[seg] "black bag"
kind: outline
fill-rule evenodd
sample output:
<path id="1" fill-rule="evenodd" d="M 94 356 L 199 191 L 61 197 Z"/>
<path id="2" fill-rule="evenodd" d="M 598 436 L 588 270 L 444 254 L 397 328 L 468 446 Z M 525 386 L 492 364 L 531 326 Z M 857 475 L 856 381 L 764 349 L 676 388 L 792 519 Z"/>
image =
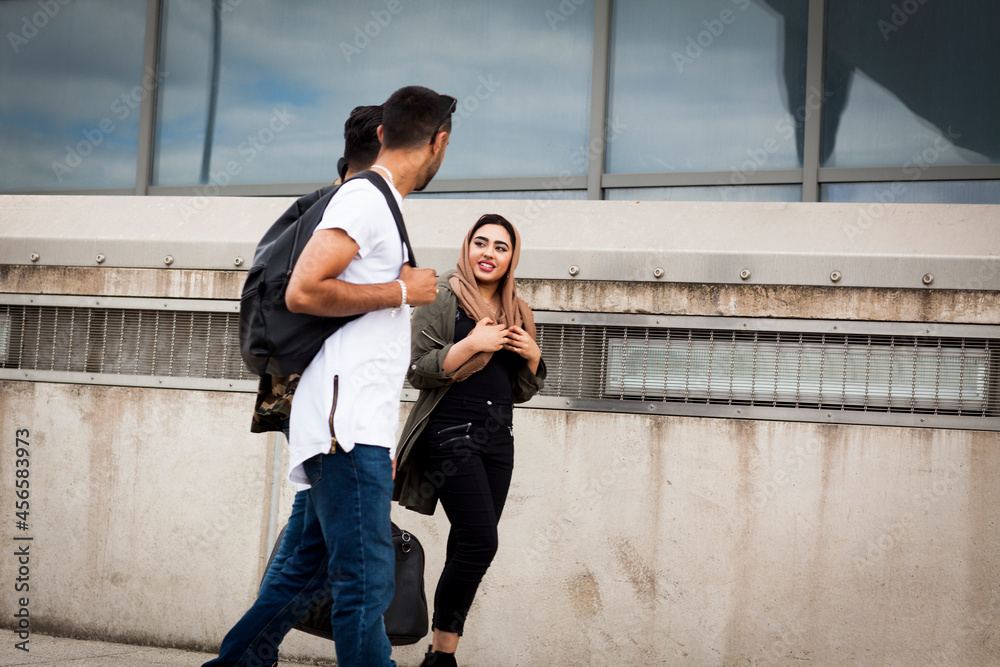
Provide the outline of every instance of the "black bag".
<path id="1" fill-rule="evenodd" d="M 285 291 L 295 265 L 303 249 L 322 218 L 328 204 L 338 190 L 338 186 L 328 186 L 297 200 L 269 229 L 258 244 L 241 296 L 239 327 L 240 349 L 243 360 L 249 370 L 259 375 L 286 376 L 302 372 L 316 355 L 327 338 L 346 323 L 361 316 L 323 317 L 290 312 L 285 305 Z M 381 176 L 371 171 L 364 171 L 350 179 L 363 178 L 374 184 L 383 194 L 395 219 L 401 239 L 407 249 L 411 267 L 416 265 L 401 213 L 394 196 Z"/>
<path id="2" fill-rule="evenodd" d="M 424 584 L 424 550 L 416 537 L 392 523 L 392 540 L 396 558 L 395 569 L 395 591 L 393 599 L 383 617 L 387 636 L 393 646 L 416 644 L 427 634 L 429 621 Z M 332 640 L 331 621 L 332 600 L 328 590 L 324 595 L 316 601 L 293 628 L 320 637 Z M 283 539 L 286 528 L 282 528 L 272 549 L 268 562 L 269 567 Z"/>

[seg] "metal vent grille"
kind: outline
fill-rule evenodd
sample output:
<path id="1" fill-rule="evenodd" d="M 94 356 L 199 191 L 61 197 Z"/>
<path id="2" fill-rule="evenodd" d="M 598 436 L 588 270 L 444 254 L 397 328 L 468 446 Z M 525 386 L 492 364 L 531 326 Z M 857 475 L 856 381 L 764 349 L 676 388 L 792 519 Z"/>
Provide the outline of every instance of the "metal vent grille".
<path id="1" fill-rule="evenodd" d="M 0 358 L 3 368 L 27 370 L 110 375 L 172 377 L 243 380 L 251 378 L 240 358 L 238 335 L 238 313 L 137 309 L 13 305 L 0 305 Z"/>
<path id="2" fill-rule="evenodd" d="M 528 404 L 539 408 L 782 420 L 1000 430 L 1000 328 L 996 326 L 538 312 L 538 340 L 549 371 L 544 390 Z M 238 302 L 31 295 L 2 295 L 0 306 L 0 379 L 254 392 L 258 379 L 243 367 L 238 342 Z M 403 400 L 413 400 L 417 393 L 406 386 Z"/>
<path id="3" fill-rule="evenodd" d="M 854 411 L 999 417 L 997 363 L 1000 341 L 986 339 L 765 331 L 748 331 L 657 327 L 639 327 L 551 323 L 539 326 L 539 342 L 550 373 L 542 395 L 572 398 L 782 408 L 809 408 Z"/>

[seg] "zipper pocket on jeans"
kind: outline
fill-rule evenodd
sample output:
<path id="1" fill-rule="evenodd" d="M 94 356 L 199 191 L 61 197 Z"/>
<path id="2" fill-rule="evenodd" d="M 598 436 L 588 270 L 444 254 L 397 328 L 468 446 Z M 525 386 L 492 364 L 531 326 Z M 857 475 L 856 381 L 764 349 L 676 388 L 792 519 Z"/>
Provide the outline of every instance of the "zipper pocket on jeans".
<path id="1" fill-rule="evenodd" d="M 448 433 L 459 432 L 463 432 L 468 433 L 471 429 L 472 422 L 469 423 L 456 425 L 456 426 L 447 427 L 438 431 L 437 431 L 436 435 L 440 435 Z"/>
<path id="2" fill-rule="evenodd" d="M 333 383 L 333 397 L 331 409 L 329 416 L 329 429 L 331 437 L 331 445 L 329 453 L 332 454 L 336 453 L 336 449 L 338 442 L 335 434 L 334 421 L 334 417 L 337 405 L 339 392 L 339 376 L 334 374 Z"/>

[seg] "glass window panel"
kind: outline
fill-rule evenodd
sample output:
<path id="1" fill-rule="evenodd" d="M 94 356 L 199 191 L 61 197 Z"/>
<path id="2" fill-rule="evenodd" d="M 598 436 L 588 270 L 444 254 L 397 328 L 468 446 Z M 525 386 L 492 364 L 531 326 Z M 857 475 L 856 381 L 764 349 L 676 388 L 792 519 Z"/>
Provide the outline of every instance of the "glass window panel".
<path id="1" fill-rule="evenodd" d="M 800 202 L 802 194 L 802 185 L 753 185 L 749 186 L 698 186 L 606 189 L 603 196 L 607 200 L 628 201 L 732 201 L 736 202 L 757 201 Z"/>
<path id="2" fill-rule="evenodd" d="M 392 3 L 246 0 L 240 3 L 223 3 L 219 49 L 220 72 L 209 181 L 217 184 L 332 181 L 343 146 L 343 124 L 353 106 L 382 103 L 397 88 L 414 83 L 459 98 L 451 142 L 437 178 L 536 176 L 587 173 L 585 155 L 589 128 L 590 78 L 593 54 L 593 3 L 581 4 L 555 21 L 532 0 L 429 0 L 419 3 Z M 190 185 L 199 182 L 207 124 L 213 37 L 211 3 L 194 0 L 167 0 L 162 66 L 168 73 L 160 100 L 154 165 L 156 185 Z"/>
<path id="3" fill-rule="evenodd" d="M 686 171 L 740 171 L 742 162 L 753 159 L 756 169 L 801 168 L 801 133 L 795 126 L 818 106 L 818 93 L 807 98 L 805 86 L 807 2 L 792 0 L 626 0 L 614 3 L 612 25 L 607 173 L 648 173 Z"/>
<path id="4" fill-rule="evenodd" d="M 903 181 L 905 182 L 853 183 L 833 183 L 821 185 L 820 193 L 822 201 L 833 202 L 881 203 L 943 203 L 966 204 L 1000 204 L 1000 181 Z"/>
<path id="5" fill-rule="evenodd" d="M 70 3 L 9 0 L 0 3 L 0 25 L 4 25 L 5 43 L 0 51 L 0 191 L 85 189 L 135 187 L 140 103 L 155 86 L 155 78 L 142 76 L 146 3 L 123 0 L 80 0 Z"/>
<path id="6" fill-rule="evenodd" d="M 824 67 L 824 100 L 821 165 L 833 167 L 897 166 L 922 163 L 924 151 L 935 148 L 934 165 L 1000 163 L 1000 86 L 995 85 L 1000 72 L 1000 44 L 995 29 L 1000 20 L 1000 2 L 928 2 L 924 0 L 827 0 Z"/>

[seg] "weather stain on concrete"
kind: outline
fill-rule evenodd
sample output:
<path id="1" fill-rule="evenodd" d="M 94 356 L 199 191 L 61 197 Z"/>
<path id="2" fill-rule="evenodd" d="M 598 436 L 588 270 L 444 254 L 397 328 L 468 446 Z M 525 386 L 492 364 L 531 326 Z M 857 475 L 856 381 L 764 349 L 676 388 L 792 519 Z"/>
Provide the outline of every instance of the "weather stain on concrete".
<path id="1" fill-rule="evenodd" d="M 651 602 L 655 600 L 657 579 L 655 570 L 646 562 L 635 547 L 627 539 L 620 539 L 615 546 L 615 557 L 638 597 L 645 602 Z"/>
<path id="2" fill-rule="evenodd" d="M 593 574 L 588 568 L 583 572 L 567 581 L 566 587 L 574 610 L 579 616 L 595 616 L 602 608 L 602 601 L 598 584 Z"/>

